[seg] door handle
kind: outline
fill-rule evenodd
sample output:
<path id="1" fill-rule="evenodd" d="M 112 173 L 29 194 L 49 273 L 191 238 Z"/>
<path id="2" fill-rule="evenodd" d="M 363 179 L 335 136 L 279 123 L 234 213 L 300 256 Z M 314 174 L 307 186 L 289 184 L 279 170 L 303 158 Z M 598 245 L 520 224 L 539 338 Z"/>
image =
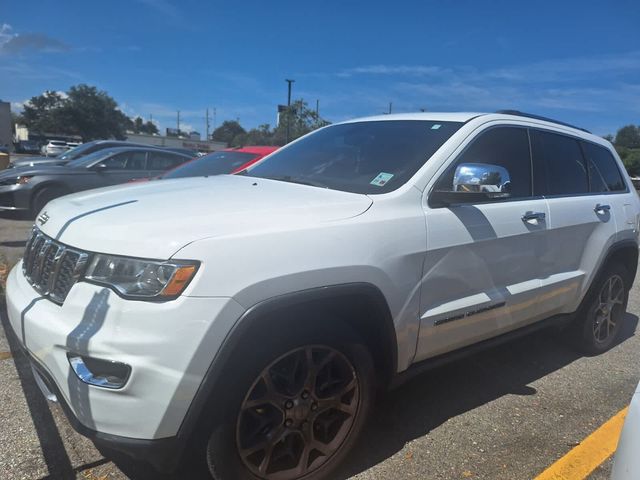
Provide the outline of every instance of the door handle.
<path id="1" fill-rule="evenodd" d="M 604 204 L 597 204 L 594 209 L 594 211 L 598 214 L 604 214 L 609 212 L 611 208 L 610 205 Z"/>
<path id="2" fill-rule="evenodd" d="M 522 220 L 525 222 L 536 221 L 541 221 L 545 219 L 546 215 L 544 212 L 538 212 L 528 211 L 522 216 Z"/>

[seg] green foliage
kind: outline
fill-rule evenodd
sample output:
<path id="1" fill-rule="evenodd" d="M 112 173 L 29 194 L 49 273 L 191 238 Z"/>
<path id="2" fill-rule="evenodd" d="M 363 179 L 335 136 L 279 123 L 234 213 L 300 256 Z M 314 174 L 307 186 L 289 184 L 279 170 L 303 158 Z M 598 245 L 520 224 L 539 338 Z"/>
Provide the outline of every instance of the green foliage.
<path id="1" fill-rule="evenodd" d="M 627 125 L 618 130 L 615 137 L 615 144 L 620 147 L 632 148 L 640 148 L 640 127 L 633 125 Z"/>
<path id="2" fill-rule="evenodd" d="M 58 133 L 58 127 L 62 121 L 62 117 L 61 113 L 65 103 L 65 101 L 60 93 L 51 91 L 46 91 L 41 95 L 32 97 L 29 102 L 26 102 L 23 108 L 22 118 L 26 126 L 31 130 L 43 133 Z"/>
<path id="3" fill-rule="evenodd" d="M 25 104 L 22 118 L 25 124 L 30 130 L 41 133 L 74 134 L 80 135 L 84 141 L 109 138 L 124 139 L 126 130 L 132 127 L 133 123 L 124 113 L 119 110 L 116 101 L 104 91 L 99 91 L 96 87 L 82 84 L 70 88 L 66 94 L 48 91 L 41 95 L 33 97 Z"/>
<path id="4" fill-rule="evenodd" d="M 211 136 L 212 140 L 225 143 L 230 146 L 234 146 L 234 139 L 238 136 L 243 135 L 247 133 L 245 129 L 237 121 L 231 120 L 227 120 L 222 123 L 219 127 L 214 130 Z"/>
<path id="5" fill-rule="evenodd" d="M 284 145 L 287 141 L 287 125 L 289 125 L 289 141 L 294 140 L 318 128 L 328 125 L 329 123 L 316 114 L 315 110 L 309 109 L 307 104 L 304 100 L 300 99 L 293 102 L 287 111 L 281 113 L 279 124 L 273 131 L 273 145 Z"/>
<path id="6" fill-rule="evenodd" d="M 137 116 L 133 121 L 132 125 L 132 129 L 134 133 L 150 134 L 158 134 L 159 132 L 157 127 L 154 123 L 150 121 L 144 122 L 140 116 Z"/>
<path id="7" fill-rule="evenodd" d="M 301 99 L 295 101 L 286 112 L 281 113 L 279 125 L 273 129 L 267 124 L 263 124 L 247 132 L 236 121 L 226 121 L 212 134 L 212 139 L 225 142 L 230 146 L 238 147 L 248 145 L 284 145 L 287 141 L 287 122 L 290 122 L 290 130 L 289 141 L 294 140 L 316 129 L 329 124 L 326 120 L 319 117 L 314 110 L 309 109 L 307 103 Z"/>
<path id="8" fill-rule="evenodd" d="M 614 146 L 624 165 L 627 171 L 630 176 L 640 176 L 640 127 L 632 125 L 628 125 L 619 129 L 614 137 L 610 135 L 603 137 L 606 139 L 613 142 Z"/>
<path id="9" fill-rule="evenodd" d="M 631 150 L 628 150 L 625 156 L 622 160 L 625 167 L 630 176 L 640 176 L 640 149 L 635 149 Z"/>

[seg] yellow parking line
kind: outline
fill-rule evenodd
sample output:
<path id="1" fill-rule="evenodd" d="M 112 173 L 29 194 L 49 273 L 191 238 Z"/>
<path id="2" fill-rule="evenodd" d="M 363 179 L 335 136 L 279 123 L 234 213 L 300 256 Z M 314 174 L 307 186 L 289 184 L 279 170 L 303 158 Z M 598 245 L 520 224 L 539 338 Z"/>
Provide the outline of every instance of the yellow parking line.
<path id="1" fill-rule="evenodd" d="M 586 479 L 592 472 L 615 452 L 628 408 L 628 406 L 619 412 L 586 438 L 578 445 L 536 477 L 535 480 L 579 480 Z"/>
<path id="2" fill-rule="evenodd" d="M 12 356 L 11 352 L 0 352 L 0 360 L 3 360 L 11 358 Z"/>

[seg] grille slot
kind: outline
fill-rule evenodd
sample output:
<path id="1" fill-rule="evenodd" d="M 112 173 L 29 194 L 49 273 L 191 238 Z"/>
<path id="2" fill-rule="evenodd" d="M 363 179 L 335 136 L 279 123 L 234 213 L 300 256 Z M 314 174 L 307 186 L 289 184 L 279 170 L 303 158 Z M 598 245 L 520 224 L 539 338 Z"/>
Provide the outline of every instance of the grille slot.
<path id="1" fill-rule="evenodd" d="M 37 292 L 57 303 L 62 304 L 70 290 L 84 272 L 89 255 L 84 252 L 72 249 L 48 237 L 35 227 L 26 245 L 22 268 L 26 278 Z"/>

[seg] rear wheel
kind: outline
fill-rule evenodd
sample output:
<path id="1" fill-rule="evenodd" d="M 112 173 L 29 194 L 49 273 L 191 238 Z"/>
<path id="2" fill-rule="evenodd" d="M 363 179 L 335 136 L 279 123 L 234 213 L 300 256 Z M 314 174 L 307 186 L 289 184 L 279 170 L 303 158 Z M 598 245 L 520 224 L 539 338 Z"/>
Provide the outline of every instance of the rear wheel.
<path id="1" fill-rule="evenodd" d="M 584 352 L 591 355 L 603 353 L 613 346 L 619 335 L 625 315 L 629 292 L 628 273 L 622 265 L 614 263 L 603 271 L 589 293 L 579 311 L 574 329 L 574 338 L 577 342 L 577 346 Z"/>
<path id="2" fill-rule="evenodd" d="M 227 406 L 230 415 L 220 421 L 209 438 L 207 449 L 207 458 L 211 473 L 219 480 L 244 479 L 288 480 L 325 478 L 348 452 L 365 422 L 373 397 L 373 362 L 367 349 L 356 340 L 336 340 L 339 336 L 335 334 L 309 334 L 306 339 L 293 340 L 272 349 L 269 355 L 252 355 L 253 368 L 248 368 L 242 380 L 236 376 L 233 398 Z"/>

